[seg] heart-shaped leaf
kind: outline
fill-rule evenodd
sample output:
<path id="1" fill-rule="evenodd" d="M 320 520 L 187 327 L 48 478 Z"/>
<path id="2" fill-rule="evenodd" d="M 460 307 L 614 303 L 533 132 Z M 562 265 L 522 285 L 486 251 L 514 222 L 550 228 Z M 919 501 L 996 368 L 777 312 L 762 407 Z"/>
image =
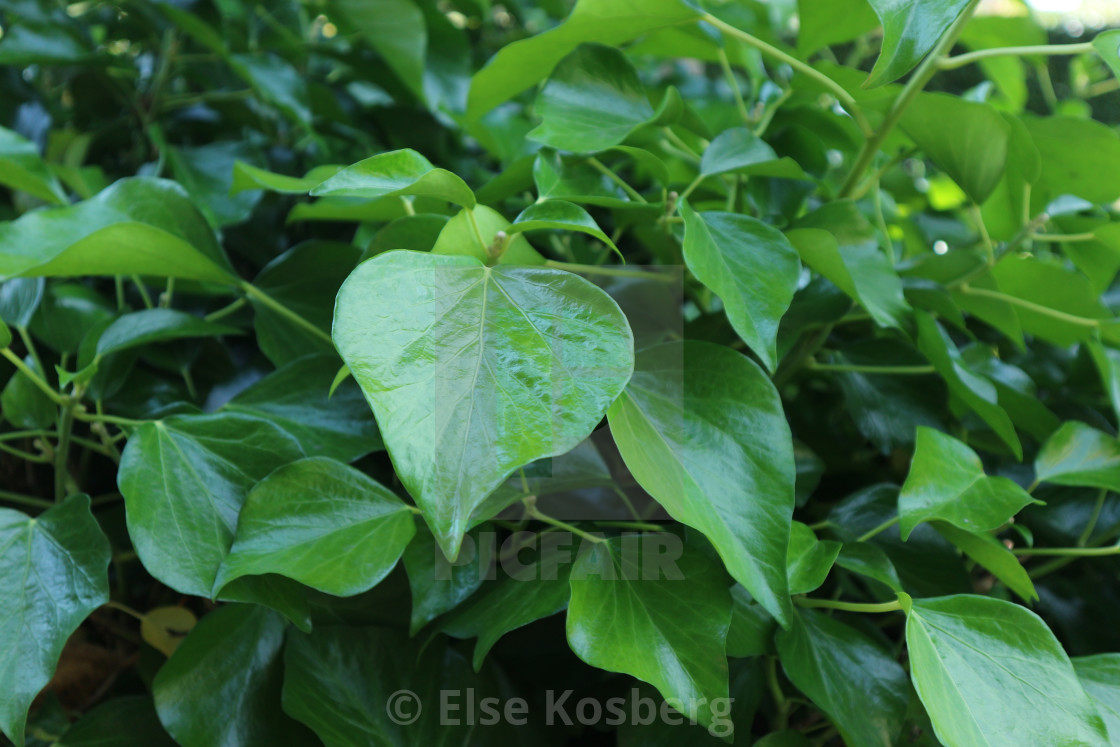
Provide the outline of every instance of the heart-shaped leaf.
<path id="1" fill-rule="evenodd" d="M 974 451 L 965 444 L 934 429 L 922 426 L 918 428 L 914 455 L 908 475 L 899 496 L 900 529 L 904 540 L 920 522 L 936 519 L 946 521 L 964 530 L 977 532 L 993 530 L 1002 525 L 1026 505 L 1038 502 L 1017 484 L 1007 478 L 987 476 L 980 459 Z"/>
<path id="2" fill-rule="evenodd" d="M 822 586 L 841 549 L 841 543 L 834 540 L 819 540 L 811 528 L 800 522 L 792 522 L 787 568 L 791 594 L 806 594 Z"/>
<path id="3" fill-rule="evenodd" d="M 576 204 L 560 200 L 547 200 L 532 205 L 521 212 L 506 230 L 507 233 L 519 233 L 525 231 L 544 229 L 557 229 L 582 232 L 597 238 L 622 257 L 621 253 L 615 244 L 602 230 L 586 210 Z"/>
<path id="4" fill-rule="evenodd" d="M 681 712 L 707 726 L 712 726 L 712 698 L 728 698 L 728 669 L 724 650 L 731 617 L 731 601 L 723 572 L 703 554 L 686 546 L 675 562 L 682 577 L 670 578 L 649 577 L 650 564 L 639 542 L 628 543 L 622 538 L 598 543 L 576 561 L 571 574 L 571 597 L 567 620 L 567 639 L 573 651 L 592 667 L 625 673 L 654 685 L 666 700 L 677 699 Z"/>
<path id="5" fill-rule="evenodd" d="M 403 149 L 384 153 L 365 159 L 343 169 L 311 190 L 310 195 L 318 196 L 357 197 L 371 200 L 389 196 L 418 195 L 439 198 L 470 209 L 476 205 L 475 195 L 462 179 L 453 173 L 433 166 L 427 158 L 412 149 Z"/>
<path id="6" fill-rule="evenodd" d="M 880 86 L 898 79 L 915 67 L 918 63 L 934 46 L 966 7 L 971 0 L 930 0 L 926 2 L 899 2 L 895 0 L 868 0 L 883 25 L 882 49 L 864 87 Z"/>
<path id="7" fill-rule="evenodd" d="M 214 595 L 227 584 L 246 575 L 280 574 L 333 596 L 352 596 L 372 588 L 393 569 L 415 531 L 409 508 L 393 493 L 359 471 L 325 457 L 311 457 L 282 466 L 254 486 L 241 509 L 234 541 L 214 583 Z"/>
<path id="8" fill-rule="evenodd" d="M 90 501 L 86 495 L 75 495 L 34 518 L 12 509 L 0 508 L 0 596 L 4 601 L 0 608 L 0 730 L 19 747 L 23 745 L 28 708 L 53 675 L 63 647 L 69 637 L 92 611 L 109 600 L 108 567 L 111 553 L 108 541 L 90 512 Z"/>
<path id="9" fill-rule="evenodd" d="M 685 261 L 692 274 L 721 298 L 730 322 L 740 337 L 759 358 L 768 370 L 773 371 L 777 364 L 776 341 L 779 321 L 789 306 L 797 286 L 800 270 L 799 254 L 779 230 L 748 216 L 722 212 L 697 213 L 685 202 L 680 209 L 685 222 L 683 249 Z"/>
<path id="10" fill-rule="evenodd" d="M 790 609 L 786 562 L 794 500 L 795 467 L 792 440 L 778 394 L 768 377 L 746 357 L 730 349 L 702 342 L 664 344 L 640 352 L 631 384 L 607 414 L 612 433 L 623 459 L 637 481 L 677 520 L 699 530 L 712 542 L 731 574 L 780 622 L 789 622 Z"/>
<path id="11" fill-rule="evenodd" d="M 392 251 L 362 263 L 343 284 L 336 302 L 333 334 L 336 346 L 372 407 L 398 475 L 419 506 L 448 558 L 455 558 L 472 512 L 510 473 L 536 459 L 568 452 L 589 434 L 628 381 L 633 369 L 633 337 L 623 314 L 612 299 L 585 279 L 559 270 L 508 266 L 487 267 L 472 257 Z"/>
<path id="12" fill-rule="evenodd" d="M 747 128 L 737 127 L 725 130 L 712 140 L 702 155 L 699 170 L 702 175 L 711 175 L 732 172 L 750 176 L 754 175 L 785 178 L 808 178 L 799 165 L 790 158 L 779 158 L 773 148 Z"/>

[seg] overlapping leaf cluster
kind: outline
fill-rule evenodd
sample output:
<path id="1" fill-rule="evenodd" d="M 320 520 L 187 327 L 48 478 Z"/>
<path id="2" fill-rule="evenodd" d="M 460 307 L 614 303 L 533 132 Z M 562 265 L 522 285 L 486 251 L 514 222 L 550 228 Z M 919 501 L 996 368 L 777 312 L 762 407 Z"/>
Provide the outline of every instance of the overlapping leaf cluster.
<path id="1" fill-rule="evenodd" d="M 438 706 L 447 691 L 540 704 L 548 692 L 671 703 L 694 722 L 612 723 L 618 744 L 1101 745 L 1120 741 L 1120 439 L 1120 320 L 1114 282 L 1120 269 L 1120 31 L 1103 30 L 1087 41 L 1052 40 L 1030 15 L 977 16 L 977 0 L 642 1 L 324 0 L 320 2 L 69 4 L 21 0 L 0 6 L 0 505 L 0 732 L 15 744 L 348 745 L 562 743 L 604 733 L 602 724 L 448 721 Z M 392 695 L 405 690 L 426 705 L 416 720 L 393 718 Z M 649 576 L 633 549 L 669 555 L 671 572 Z"/>

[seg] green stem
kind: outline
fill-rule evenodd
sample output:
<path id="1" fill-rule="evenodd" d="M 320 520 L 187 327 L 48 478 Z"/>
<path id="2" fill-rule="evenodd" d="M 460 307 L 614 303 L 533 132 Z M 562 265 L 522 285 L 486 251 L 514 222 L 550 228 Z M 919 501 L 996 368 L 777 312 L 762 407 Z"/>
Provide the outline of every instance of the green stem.
<path id="1" fill-rule="evenodd" d="M 1062 321 L 1080 326 L 1096 328 L 1109 324 L 1118 323 L 1120 319 L 1093 319 L 1070 314 L 996 291 L 972 287 L 964 283 L 959 290 L 966 295 L 988 298 L 1005 302 Z"/>
<path id="2" fill-rule="evenodd" d="M 476 239 L 484 254 L 488 253 L 488 245 L 483 237 L 473 209 L 468 208 L 464 208 L 464 210 L 472 227 Z"/>
<path id="3" fill-rule="evenodd" d="M 594 535 L 584 531 L 572 525 L 547 515 L 539 511 L 536 507 L 536 496 L 527 496 L 523 501 L 527 516 L 565 531 L 594 543 L 598 543 L 606 541 L 604 537 Z"/>
<path id="4" fill-rule="evenodd" d="M 274 299 L 263 291 L 247 282 L 242 282 L 239 287 L 249 296 L 258 301 L 270 309 L 291 321 L 316 337 L 333 347 L 333 341 L 330 335 L 298 314 Z M 473 213 L 468 209 L 467 213 L 473 224 L 474 220 Z M 474 225 L 477 233 L 477 224 Z M 483 249 L 487 248 L 483 245 Z"/>
<path id="5" fill-rule="evenodd" d="M 62 407 L 60 420 L 58 428 L 58 439 L 55 451 L 55 493 L 56 501 L 61 501 L 67 494 L 66 485 L 68 474 L 68 462 L 71 432 L 73 426 L 75 408 L 80 398 L 80 392 L 76 392 L 75 397 L 68 401 L 66 405 Z"/>
<path id="6" fill-rule="evenodd" d="M 872 200 L 878 227 L 883 237 L 884 246 L 889 262 L 892 267 L 897 263 L 894 245 L 890 235 L 882 205 L 880 183 L 876 180 L 873 184 L 872 189 Z"/>
<path id="7" fill-rule="evenodd" d="M 596 526 L 615 528 L 628 529 L 639 531 L 664 532 L 665 528 L 661 525 L 637 521 L 594 521 Z"/>
<path id="8" fill-rule="evenodd" d="M 1076 543 L 1078 547 L 1082 547 L 1086 546 L 1094 530 L 1102 510 L 1108 491 L 1107 489 L 1101 489 L 1098 495 L 1093 511 L 1087 524 L 1078 539 Z"/>
<path id="9" fill-rule="evenodd" d="M 1016 548 L 1011 551 L 1016 555 L 1029 556 L 1051 556 L 1074 557 L 1094 557 L 1115 555 L 1120 554 L 1120 544 L 1102 547 L 1043 548 Z"/>
<path id="10" fill-rule="evenodd" d="M 693 150 L 688 144 L 669 127 L 667 126 L 662 128 L 662 132 L 673 145 L 684 153 L 690 158 L 699 161 L 701 156 Z"/>
<path id="11" fill-rule="evenodd" d="M 806 364 L 806 369 L 830 372 L 844 372 L 891 375 L 923 375 L 935 373 L 935 368 L 931 365 L 901 366 L 885 366 L 845 364 L 823 364 L 811 359 Z"/>
<path id="12" fill-rule="evenodd" d="M 168 277 L 166 281 L 166 285 L 164 293 L 160 295 L 159 306 L 162 308 L 170 308 L 172 304 L 175 285 L 175 277 Z"/>
<path id="13" fill-rule="evenodd" d="M 55 505 L 49 501 L 4 490 L 0 490 L 0 501 L 37 508 L 48 509 Z"/>
<path id="14" fill-rule="evenodd" d="M 28 353 L 35 363 L 37 369 L 41 371 L 45 371 L 44 367 L 33 340 L 28 332 L 27 328 L 22 325 L 16 325 L 16 329 Z"/>
<path id="15" fill-rule="evenodd" d="M 895 517 L 880 524 L 857 538 L 857 542 L 864 542 L 879 534 L 889 528 L 899 523 L 901 517 L 896 515 Z"/>
<path id="16" fill-rule="evenodd" d="M 717 51 L 719 62 L 725 78 L 731 90 L 736 107 L 745 124 L 749 126 L 753 123 L 750 114 L 747 109 L 741 90 L 736 79 L 728 58 L 724 49 L 721 46 Z"/>
<path id="17" fill-rule="evenodd" d="M 785 729 L 788 721 L 789 702 L 781 688 L 777 673 L 777 662 L 778 658 L 770 655 L 768 664 L 767 675 L 768 686 L 777 708 L 777 716 L 773 731 L 781 731 Z"/>
<path id="18" fill-rule="evenodd" d="M 950 49 L 971 16 L 980 0 L 971 0 L 957 19 L 949 28 L 908 81 L 892 105 L 880 127 L 867 139 L 839 194 L 839 198 L 846 198 L 851 196 L 885 140 L 901 119 L 904 112 L 938 70 L 937 62 Z"/>
<path id="19" fill-rule="evenodd" d="M 796 71 L 814 80 L 829 90 L 852 116 L 864 134 L 870 136 L 872 131 L 860 107 L 852 95 L 838 83 L 801 60 L 707 13 L 701 19 L 728 35 L 736 38 L 772 58 L 789 65 Z"/>
<path id="20" fill-rule="evenodd" d="M 901 610 L 901 604 L 898 600 L 882 603 L 865 603 L 845 602 L 836 600 L 816 599 L 797 597 L 793 602 L 798 606 L 806 608 L 822 608 L 853 612 L 872 613 L 887 613 Z"/>
<path id="21" fill-rule="evenodd" d="M 52 431 L 42 430 L 23 430 L 4 433 L 0 433 L 0 441 L 17 440 L 22 438 L 45 437 L 52 437 L 56 434 Z"/>
<path id="22" fill-rule="evenodd" d="M 645 203 L 648 201 L 630 185 L 611 169 L 601 162 L 596 157 L 592 156 L 587 159 L 587 163 L 593 167 L 626 192 L 635 202 Z"/>
<path id="23" fill-rule="evenodd" d="M 955 56 L 940 59 L 937 64 L 938 68 L 942 70 L 953 70 L 984 59 L 1005 56 L 1033 56 L 1042 55 L 1047 56 L 1084 54 L 1094 52 L 1095 48 L 1092 43 L 1081 43 L 1077 44 L 1055 45 L 1018 46 L 999 47 L 979 50 Z"/>
<path id="24" fill-rule="evenodd" d="M 1097 240 L 1097 236 L 1093 233 L 1089 233 L 1065 234 L 1031 233 L 1030 238 L 1034 240 L 1057 242 L 1080 242 Z"/>
<path id="25" fill-rule="evenodd" d="M 62 407 L 67 403 L 67 398 L 57 392 L 43 379 L 29 367 L 15 354 L 8 348 L 1 348 L 0 353 L 7 359 L 37 387 L 47 395 L 55 405 Z"/>
<path id="26" fill-rule="evenodd" d="M 35 454 L 12 447 L 0 441 L 0 450 L 25 461 L 36 463 L 47 463 L 53 460 L 44 454 Z"/>
<path id="27" fill-rule="evenodd" d="M 121 426 L 134 427 L 139 427 L 151 421 L 147 420 L 139 420 L 103 414 L 91 414 L 82 410 L 76 410 L 74 414 L 76 419 L 85 422 L 103 422 Z"/>
<path id="28" fill-rule="evenodd" d="M 150 295 L 146 287 L 142 281 L 139 275 L 134 274 L 130 276 L 130 278 L 136 286 L 144 304 L 147 309 L 152 309 L 154 306 Z"/>
<path id="29" fill-rule="evenodd" d="M 145 616 L 128 606 L 115 601 L 109 601 L 103 605 L 103 606 L 121 611 L 133 617 L 138 620 L 143 621 Z"/>
<path id="30" fill-rule="evenodd" d="M 544 263 L 545 267 L 564 270 L 575 273 L 616 277 L 640 278 L 662 282 L 673 282 L 672 275 L 637 270 L 633 270 L 611 266 L 588 265 L 548 260 Z"/>
<path id="31" fill-rule="evenodd" d="M 790 88 L 785 90 L 780 97 L 764 110 L 762 115 L 754 129 L 753 132 L 756 137 L 762 137 L 769 127 L 772 122 L 774 117 L 783 104 L 793 95 L 794 91 Z"/>
<path id="32" fill-rule="evenodd" d="M 242 297 L 237 299 L 228 305 L 208 314 L 204 318 L 205 321 L 216 321 L 234 313 L 246 305 L 248 302 L 246 298 Z"/>
<path id="33" fill-rule="evenodd" d="M 677 206 L 684 200 L 703 182 L 707 175 L 703 174 L 700 174 L 681 192 L 676 201 Z"/>

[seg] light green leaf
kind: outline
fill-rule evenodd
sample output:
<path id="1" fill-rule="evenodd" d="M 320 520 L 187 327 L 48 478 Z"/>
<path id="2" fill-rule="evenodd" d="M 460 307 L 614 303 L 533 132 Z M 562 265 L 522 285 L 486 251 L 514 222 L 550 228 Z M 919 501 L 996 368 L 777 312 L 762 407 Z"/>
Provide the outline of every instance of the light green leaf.
<path id="1" fill-rule="evenodd" d="M 779 621 L 787 623 L 792 610 L 789 598 L 786 561 L 794 499 L 795 466 L 790 432 L 777 391 L 762 370 L 742 355 L 728 348 L 703 342 L 670 343 L 647 349 L 638 354 L 633 380 L 607 414 L 612 433 L 625 462 L 639 484 L 677 520 L 702 532 L 713 544 L 731 574 Z"/>
<path id="2" fill-rule="evenodd" d="M 943 378 L 953 393 L 981 417 L 1010 449 L 1017 459 L 1022 459 L 1022 446 L 1009 416 L 998 404 L 998 395 L 995 387 L 989 379 L 971 370 L 964 362 L 956 346 L 932 316 L 922 311 L 915 311 L 918 333 L 917 346 Z"/>
<path id="3" fill-rule="evenodd" d="M 791 682 L 824 711 L 836 726 L 846 744 L 888 747 L 898 743 L 907 706 L 905 673 L 892 655 L 879 643 L 853 628 L 824 614 L 810 610 L 802 610 L 796 615 L 792 628 L 778 632 L 776 640 L 782 666 Z"/>
<path id="4" fill-rule="evenodd" d="M 797 250 L 804 263 L 836 285 L 850 297 L 865 308 L 875 321 L 882 326 L 901 326 L 908 307 L 902 292 L 902 283 L 885 256 L 872 244 L 857 244 L 842 248 L 833 234 L 820 228 L 797 228 L 786 233 L 787 239 Z"/>
<path id="5" fill-rule="evenodd" d="M 424 100 L 424 79 L 425 57 L 428 47 L 428 34 L 423 13 L 413 0 L 331 0 L 327 5 L 330 11 L 359 33 L 381 56 L 384 61 L 419 100 Z"/>
<path id="6" fill-rule="evenodd" d="M 798 253 L 779 230 L 748 216 L 722 212 L 697 213 L 686 203 L 682 203 L 680 210 L 685 222 L 683 253 L 689 271 L 721 298 L 729 320 L 740 337 L 770 371 L 775 370 L 778 360 L 776 343 L 779 321 L 789 306 L 797 287 L 800 271 Z"/>
<path id="7" fill-rule="evenodd" d="M 818 588 L 823 584 L 841 549 L 841 543 L 833 540 L 819 540 L 811 529 L 803 523 L 795 521 L 792 524 L 787 563 L 790 594 L 806 594 Z"/>
<path id="8" fill-rule="evenodd" d="M 281 689 L 284 678 L 282 659 L 285 625 L 280 617 L 260 606 L 235 604 L 221 607 L 202 618 L 159 671 L 151 685 L 156 707 L 162 725 L 181 747 L 254 747 L 258 745 L 306 745 L 314 737 L 281 710 Z"/>
<path id="9" fill-rule="evenodd" d="M 65 191 L 43 161 L 35 144 L 11 130 L 0 127 L 0 183 L 7 187 L 25 192 L 49 203 L 64 205 L 68 201 Z"/>
<path id="10" fill-rule="evenodd" d="M 1078 657 L 1071 659 L 1078 679 L 1091 700 L 1095 705 L 1106 727 L 1109 738 L 1107 743 L 1112 744 L 1120 740 L 1120 654 L 1112 653 Z"/>
<path id="11" fill-rule="evenodd" d="M 795 161 L 789 158 L 779 158 L 771 146 L 758 137 L 747 127 L 735 127 L 725 130 L 713 140 L 704 151 L 700 163 L 699 170 L 702 175 L 715 175 L 730 172 L 751 176 L 764 176 L 784 178 L 805 179 L 809 178 Z"/>
<path id="12" fill-rule="evenodd" d="M 1120 420 L 1120 351 L 1113 347 L 1106 346 L 1095 340 L 1090 340 L 1086 346 L 1097 368 L 1101 381 L 1102 386 L 1108 397 L 1116 416 Z"/>
<path id="13" fill-rule="evenodd" d="M 540 619 L 554 615 L 568 607 L 570 594 L 569 578 L 576 549 L 574 535 L 561 536 L 552 541 L 541 539 L 539 557 L 527 563 L 516 558 L 506 560 L 502 567 L 503 578 L 487 584 L 447 616 L 438 629 L 456 639 L 478 638 L 473 655 L 473 670 L 479 671 L 487 654 L 503 635 Z M 470 562 L 477 564 L 477 558 Z"/>
<path id="14" fill-rule="evenodd" d="M 936 735 L 948 747 L 983 745 L 1017 747 L 1026 744 L 1098 745 L 1107 743 L 1104 725 L 1077 679 L 1070 661 L 1049 628 L 1037 615 L 1018 605 L 996 599 L 967 595 L 912 600 L 900 594 L 908 615 L 906 634 L 912 680 L 932 722 Z"/>
<path id="15" fill-rule="evenodd" d="M 908 107 L 900 123 L 903 130 L 936 165 L 950 176 L 976 204 L 983 203 L 993 192 L 1004 173 L 1011 127 L 999 112 L 990 105 L 968 101 L 958 96 L 933 93 L 921 93 Z M 946 121 L 954 123 L 952 129 L 944 126 Z"/>
<path id="16" fill-rule="evenodd" d="M 808 55 L 824 47 L 851 41 L 876 28 L 879 24 L 878 18 L 866 0 L 798 0 L 799 21 L 797 48 L 801 54 Z"/>
<path id="17" fill-rule="evenodd" d="M 393 493 L 363 473 L 326 457 L 313 457 L 289 463 L 275 470 L 250 490 L 240 511 L 235 537 L 214 584 L 214 595 L 236 578 L 276 573 L 333 596 L 353 596 L 372 588 L 393 569 L 414 533 L 414 524 L 407 506 Z"/>
<path id="18" fill-rule="evenodd" d="M 336 391 L 331 392 L 329 388 L 338 363 L 337 354 L 325 353 L 306 356 L 286 364 L 241 392 L 221 409 L 227 412 L 237 412 L 271 421 L 295 438 L 307 456 L 325 456 L 343 462 L 352 462 L 364 455 L 383 448 L 376 424 L 359 388 L 353 381 L 341 381 Z"/>
<path id="19" fill-rule="evenodd" d="M 666 700 L 676 699 L 685 715 L 693 716 L 706 727 L 712 725 L 712 698 L 728 698 L 728 667 L 724 652 L 731 616 L 731 600 L 722 570 L 701 553 L 685 546 L 676 564 L 683 578 L 650 578 L 648 558 L 640 551 L 640 543 L 618 538 L 599 543 L 576 561 L 571 573 L 571 597 L 567 620 L 567 638 L 573 652 L 592 667 L 628 674 L 653 685 Z"/>
<path id="20" fill-rule="evenodd" d="M 600 151 L 621 143 L 635 130 L 654 118 L 655 114 L 634 67 L 623 53 L 615 48 L 599 44 L 582 44 L 559 62 L 543 89 L 536 97 L 535 112 L 543 121 L 525 137 L 556 149 L 583 153 Z"/>
<path id="21" fill-rule="evenodd" d="M 190 279 L 232 284 L 238 281 L 207 223 L 177 184 L 165 180 L 138 177 L 121 180 L 89 200 L 71 206 L 30 212 L 13 221 L 0 224 L 0 278 L 22 276 L 61 276 L 137 274 Z"/>
<path id="22" fill-rule="evenodd" d="M 233 542 L 238 516 L 249 489 L 276 468 L 304 456 L 295 440 L 270 422 L 236 413 L 177 416 L 145 424 L 130 437 L 123 453 L 117 482 L 125 501 L 129 534 L 142 563 L 151 574 L 180 593 L 210 597 L 219 568 Z"/>
<path id="23" fill-rule="evenodd" d="M 303 177 L 295 177 L 274 173 L 241 161 L 236 161 L 233 165 L 233 172 L 230 194 L 237 194 L 244 191 L 261 189 L 282 194 L 304 195 L 308 193 L 324 181 L 335 175 L 346 167 L 339 165 L 321 165 L 313 168 Z"/>
<path id="24" fill-rule="evenodd" d="M 1068 116 L 1053 116 L 1045 118 L 1025 118 L 1025 123 L 1032 139 L 1041 155 L 1042 171 L 1038 186 L 1046 191 L 1050 199 L 1066 194 L 1074 195 L 1097 204 L 1111 203 L 1120 197 L 1120 134 L 1102 122 Z"/>
<path id="25" fill-rule="evenodd" d="M 357 266 L 338 293 L 333 334 L 335 344 L 373 409 L 399 478 L 420 507 L 446 555 L 454 560 L 472 512 L 513 470 L 539 458 L 566 453 L 589 434 L 628 381 L 633 368 L 633 339 L 627 322 L 614 300 L 586 280 L 559 270 L 507 266 L 487 267 L 472 257 L 445 256 L 406 251 L 386 252 Z"/>
<path id="26" fill-rule="evenodd" d="M 505 229 L 506 233 L 510 234 L 533 230 L 552 229 L 576 231 L 588 234 L 600 240 L 618 254 L 622 255 L 615 243 L 605 234 L 586 210 L 575 204 L 560 200 L 546 200 L 529 206 L 518 215 L 510 226 Z"/>
<path id="27" fill-rule="evenodd" d="M 473 193 L 460 177 L 448 171 L 435 167 L 424 156 L 412 149 L 403 149 L 384 153 L 365 159 L 343 169 L 311 190 L 310 195 L 318 196 L 357 197 L 371 200 L 388 196 L 420 195 L 442 199 L 467 208 L 475 207 L 476 201 Z"/>
<path id="28" fill-rule="evenodd" d="M 5 348 L 9 347 L 12 341 L 12 337 L 9 327 L 2 321 L 0 321 L 0 348 Z"/>
<path id="29" fill-rule="evenodd" d="M 878 581 L 885 585 L 891 590 L 897 592 L 903 590 L 901 581 L 893 564 L 885 552 L 877 545 L 867 542 L 844 542 L 836 561 L 836 565 L 850 571 Z"/>
<path id="30" fill-rule="evenodd" d="M 964 530 L 975 532 L 990 531 L 1001 526 L 1028 504 L 1039 503 L 1017 484 L 1007 478 L 987 476 L 980 459 L 974 451 L 965 444 L 934 429 L 922 426 L 918 428 L 914 457 L 898 500 L 901 536 L 905 540 L 919 523 L 936 519 L 946 521 Z"/>
<path id="31" fill-rule="evenodd" d="M 1028 603 L 1035 601 L 1039 598 L 1030 577 L 1017 556 L 1010 552 L 1004 544 L 990 534 L 965 530 L 943 521 L 933 521 L 932 525 L 938 533 L 967 555 L 971 559 L 985 568 Z"/>
<path id="32" fill-rule="evenodd" d="M 27 712 L 38 693 L 52 678 L 65 642 L 91 612 L 109 600 L 108 568 L 111 552 L 108 542 L 91 513 L 89 496 L 75 495 L 33 518 L 12 509 L 0 508 L 0 596 L 4 601 L 0 608 L 0 728 L 18 747 L 23 747 Z"/>
<path id="33" fill-rule="evenodd" d="M 1094 38 L 1092 43 L 1098 53 L 1116 77 L 1120 80 L 1120 30 L 1113 29 L 1100 33 Z"/>
<path id="34" fill-rule="evenodd" d="M 497 232 L 503 231 L 512 236 L 504 252 L 498 260 L 498 264 L 525 265 L 543 264 L 544 259 L 520 233 L 510 234 L 511 224 L 497 211 L 487 206 L 479 205 L 472 209 L 465 208 L 445 223 L 441 229 L 434 245 L 430 247 L 432 254 L 468 256 L 486 264 L 490 259 L 488 250 L 495 242 Z"/>
<path id="35" fill-rule="evenodd" d="M 613 45 L 620 45 L 652 30 L 683 23 L 698 18 L 702 13 L 681 0 L 645 0 L 639 4 L 631 0 L 580 0 L 565 21 L 552 29 L 503 47 L 472 80 L 468 103 L 468 119 L 475 119 L 546 77 L 562 58 L 582 43 L 589 42 Z"/>
<path id="36" fill-rule="evenodd" d="M 449 219 L 446 215 L 422 213 L 397 218 L 378 230 L 363 253 L 361 259 L 362 261 L 378 254 L 395 249 L 409 249 L 417 251 L 427 251 L 432 250 Z"/>
<path id="37" fill-rule="evenodd" d="M 1035 460 L 1036 477 L 1038 481 L 1059 485 L 1099 488 L 1120 493 L 1120 440 L 1078 421 L 1067 421 L 1044 443 Z"/>
<path id="38" fill-rule="evenodd" d="M 896 80 L 914 68 L 935 45 L 968 4 L 970 0 L 931 0 L 919 3 L 901 2 L 897 0 L 868 0 L 883 25 L 883 37 L 882 50 L 866 82 L 865 87 L 879 86 Z"/>
<path id="39" fill-rule="evenodd" d="M 134 347 L 186 338 L 243 334 L 241 330 L 168 308 L 153 308 L 125 314 L 110 324 L 99 337 L 96 348 L 96 357 L 100 358 Z"/>

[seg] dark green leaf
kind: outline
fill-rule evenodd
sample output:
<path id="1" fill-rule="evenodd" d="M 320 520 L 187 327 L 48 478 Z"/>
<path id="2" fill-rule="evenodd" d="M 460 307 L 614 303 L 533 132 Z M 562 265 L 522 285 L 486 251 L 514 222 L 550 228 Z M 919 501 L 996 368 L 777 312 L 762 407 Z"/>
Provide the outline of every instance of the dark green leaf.
<path id="1" fill-rule="evenodd" d="M 166 732 L 160 722 L 151 698 L 147 696 L 125 696 L 106 701 L 86 713 L 73 724 L 56 744 L 59 747 L 175 747 L 175 743 Z"/>
<path id="2" fill-rule="evenodd" d="M 102 357 L 138 346 L 186 338 L 242 334 L 241 330 L 168 308 L 154 308 L 126 314 L 118 318 L 101 333 L 96 346 L 96 357 Z"/>
<path id="3" fill-rule="evenodd" d="M 479 541 L 477 534 L 470 535 L 473 551 L 467 559 L 461 555 L 457 563 L 448 562 L 424 523 L 418 516 L 416 534 L 404 552 L 403 563 L 407 572 L 412 601 L 409 634 L 414 635 L 425 625 L 439 616 L 456 608 L 478 590 L 493 559 L 491 544 Z"/>
<path id="4" fill-rule="evenodd" d="M 716 137 L 703 152 L 700 164 L 700 173 L 704 175 L 713 175 L 730 172 L 751 176 L 765 176 L 785 178 L 804 179 L 808 178 L 797 163 L 788 158 L 779 159 L 772 147 L 758 137 L 747 127 L 737 127 L 726 130 Z"/>
<path id="5" fill-rule="evenodd" d="M 428 46 L 428 32 L 423 14 L 417 4 L 411 0 L 330 0 L 328 8 L 359 33 L 380 55 L 385 62 L 419 99 L 424 99 L 424 80 L 425 56 Z"/>

